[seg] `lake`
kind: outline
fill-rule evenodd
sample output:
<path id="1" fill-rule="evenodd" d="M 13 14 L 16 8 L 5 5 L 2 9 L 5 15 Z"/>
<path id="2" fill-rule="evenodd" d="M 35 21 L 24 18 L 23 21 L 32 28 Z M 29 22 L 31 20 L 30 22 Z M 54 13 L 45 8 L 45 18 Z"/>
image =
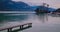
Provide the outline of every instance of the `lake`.
<path id="1" fill-rule="evenodd" d="M 17 31 L 20 32 L 60 32 L 60 15 L 50 14 L 41 14 L 29 13 L 14 13 L 16 14 L 12 13 L 0 13 L 0 27 L 2 27 L 8 25 L 13 24 L 13 25 L 26 22 L 26 23 L 31 22 L 32 23 L 32 27 L 24 30 L 22 31 Z M 2 31 L 0 31 L 1 32 L 6 32 L 6 30 Z"/>

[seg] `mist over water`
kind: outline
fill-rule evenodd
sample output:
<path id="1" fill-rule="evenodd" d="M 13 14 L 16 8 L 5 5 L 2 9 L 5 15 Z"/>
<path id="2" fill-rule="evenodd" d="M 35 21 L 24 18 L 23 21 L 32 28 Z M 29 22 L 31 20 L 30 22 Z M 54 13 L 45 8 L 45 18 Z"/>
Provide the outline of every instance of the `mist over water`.
<path id="1" fill-rule="evenodd" d="M 6 14 L 6 13 L 1 16 L 0 18 L 2 18 L 2 20 L 0 21 L 0 27 L 3 27 L 8 25 L 16 25 L 21 23 L 32 23 L 32 27 L 22 31 L 18 31 L 18 32 L 60 32 L 60 15 L 54 15 L 54 14 L 34 14 L 33 12 L 32 14 L 21 14 L 19 13 L 19 14 Z M 1 32 L 5 32 L 5 31 L 1 31 Z M 0 14 L 0 15 L 2 15 Z M 3 20 L 3 21 L 2 20 Z"/>

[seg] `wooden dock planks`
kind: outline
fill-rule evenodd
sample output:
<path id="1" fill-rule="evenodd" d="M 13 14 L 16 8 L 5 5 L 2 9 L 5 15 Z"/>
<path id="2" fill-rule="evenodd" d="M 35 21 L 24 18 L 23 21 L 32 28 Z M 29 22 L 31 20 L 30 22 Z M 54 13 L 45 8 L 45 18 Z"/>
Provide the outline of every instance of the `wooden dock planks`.
<path id="1" fill-rule="evenodd" d="M 32 26 L 32 23 L 23 23 L 25 24 L 21 24 L 12 26 L 0 27 L 0 31 L 7 30 L 9 32 L 11 32 L 13 28 L 20 27 L 19 29 L 23 29 L 24 27 L 22 26 L 29 25 L 27 26 Z"/>

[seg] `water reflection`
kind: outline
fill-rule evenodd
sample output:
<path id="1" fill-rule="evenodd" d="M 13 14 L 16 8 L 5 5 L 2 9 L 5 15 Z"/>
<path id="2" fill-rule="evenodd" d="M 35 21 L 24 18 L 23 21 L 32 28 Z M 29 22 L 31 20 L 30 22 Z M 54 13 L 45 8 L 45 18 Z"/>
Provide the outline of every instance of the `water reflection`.
<path id="1" fill-rule="evenodd" d="M 23 15 L 19 14 L 7 13 L 0 13 L 0 22 L 7 21 L 22 21 L 28 19 L 28 15 Z"/>
<path id="2" fill-rule="evenodd" d="M 45 21 L 48 21 L 48 16 L 46 15 L 49 15 L 44 13 L 42 14 L 37 14 L 37 18 L 38 17 L 41 22 L 42 20 L 42 23 L 45 23 Z"/>
<path id="3" fill-rule="evenodd" d="M 32 17 L 30 17 L 30 19 L 33 19 L 29 21 L 32 21 L 32 24 L 33 24 L 32 29 L 28 29 L 21 32 L 60 32 L 60 18 L 59 17 L 52 17 L 52 14 L 51 15 L 48 15 L 48 14 L 38 14 L 38 15 L 32 15 Z M 33 17 L 33 18 L 32 17 Z M 33 21 L 32 20 L 33 20 Z"/>
<path id="4" fill-rule="evenodd" d="M 15 24 L 19 24 L 20 22 L 18 22 L 18 19 L 20 19 L 22 16 L 23 20 L 21 19 L 21 20 L 24 21 L 22 22 L 23 23 L 23 22 L 31 22 L 32 23 L 32 28 L 30 28 L 22 31 L 19 31 L 19 32 L 60 32 L 60 17 L 56 15 L 53 15 L 53 14 L 30 14 L 30 15 L 23 15 L 21 16 L 21 14 L 18 16 L 18 17 L 15 18 L 18 18 L 16 22 L 15 21 L 12 21 L 12 22 L 7 21 L 10 23 L 7 23 L 7 24 L 5 23 L 6 25 L 12 24 L 15 25 Z M 14 17 L 11 18 L 16 19 L 14 18 L 16 16 L 14 15 Z M 53 17 L 53 16 L 57 16 L 57 17 Z M 21 17 L 19 18 L 20 15 Z M 13 16 L 13 13 L 12 16 Z M 5 21 L 5 22 L 7 22 Z M 11 14 L 10 14 L 11 15 Z M 5 15 L 6 16 L 6 15 Z M 2 25 L 2 24 L 1 24 Z M 1 26 L 0 27 L 1 27 Z"/>
<path id="5" fill-rule="evenodd" d="M 51 14 L 52 17 L 60 17 L 60 15 L 58 14 Z"/>

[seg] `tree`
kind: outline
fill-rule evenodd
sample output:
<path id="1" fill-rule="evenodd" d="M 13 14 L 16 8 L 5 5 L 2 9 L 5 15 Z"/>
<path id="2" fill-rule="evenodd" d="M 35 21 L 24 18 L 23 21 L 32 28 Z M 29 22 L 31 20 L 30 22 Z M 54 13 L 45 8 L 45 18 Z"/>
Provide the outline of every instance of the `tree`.
<path id="1" fill-rule="evenodd" d="M 48 10 L 49 5 L 50 4 L 43 3 L 43 5 L 38 7 L 35 11 L 38 13 L 49 13 L 49 10 L 48 12 L 49 9 Z"/>

